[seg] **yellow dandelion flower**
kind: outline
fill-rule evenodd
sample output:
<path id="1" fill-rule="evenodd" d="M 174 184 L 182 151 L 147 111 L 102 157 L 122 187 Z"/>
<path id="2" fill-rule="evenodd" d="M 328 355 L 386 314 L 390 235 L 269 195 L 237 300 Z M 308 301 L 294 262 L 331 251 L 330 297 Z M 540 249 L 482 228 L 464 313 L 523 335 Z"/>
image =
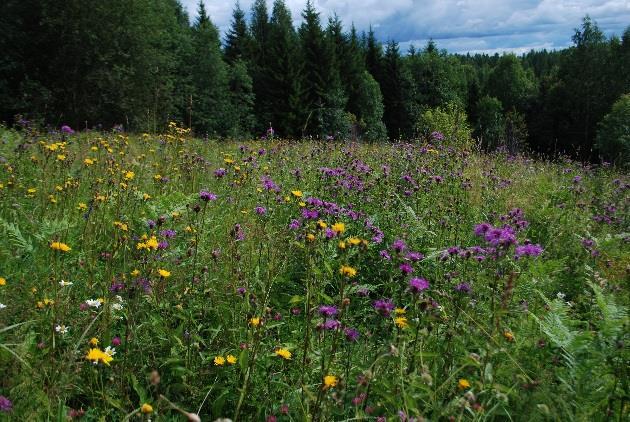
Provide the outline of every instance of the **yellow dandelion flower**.
<path id="1" fill-rule="evenodd" d="M 322 220 L 318 220 L 317 224 L 318 228 L 323 229 L 327 228 L 327 224 L 323 221 Z"/>
<path id="2" fill-rule="evenodd" d="M 361 243 L 361 239 L 354 237 L 348 239 L 348 243 L 349 243 L 353 246 L 359 245 Z"/>
<path id="3" fill-rule="evenodd" d="M 67 157 L 63 154 L 58 154 L 56 157 L 57 160 L 60 161 L 64 161 L 66 158 Z"/>
<path id="4" fill-rule="evenodd" d="M 90 166 L 94 164 L 96 160 L 94 159 L 87 158 L 83 160 L 83 162 L 86 166 Z"/>
<path id="5" fill-rule="evenodd" d="M 512 342 L 514 341 L 514 337 L 513 333 L 509 331 L 505 331 L 503 334 L 504 337 L 507 341 Z"/>
<path id="6" fill-rule="evenodd" d="M 470 388 L 470 384 L 468 380 L 466 379 L 459 379 L 458 384 L 458 388 L 462 390 Z"/>
<path id="7" fill-rule="evenodd" d="M 260 325 L 261 321 L 262 320 L 258 317 L 253 317 L 249 319 L 249 324 L 254 327 L 258 327 Z"/>
<path id="8" fill-rule="evenodd" d="M 99 340 L 95 337 L 93 337 L 89 340 L 89 344 L 93 346 L 97 346 L 99 344 Z"/>
<path id="9" fill-rule="evenodd" d="M 347 246 L 345 241 L 339 241 L 338 245 L 339 249 L 345 249 L 346 247 Z"/>
<path id="10" fill-rule="evenodd" d="M 339 222 L 332 225 L 332 230 L 336 233 L 341 234 L 339 233 L 344 233 L 346 228 L 344 223 Z"/>
<path id="11" fill-rule="evenodd" d="M 29 188 L 28 190 L 27 188 L 27 193 L 32 194 L 36 193 L 37 191 L 37 189 L 35 188 Z"/>
<path id="12" fill-rule="evenodd" d="M 396 316 L 395 321 L 396 326 L 403 329 L 408 327 L 407 317 L 397 317 Z"/>
<path id="13" fill-rule="evenodd" d="M 149 414 L 153 412 L 153 408 L 150 404 L 146 403 L 144 403 L 141 407 L 141 412 L 145 414 Z"/>
<path id="14" fill-rule="evenodd" d="M 306 238 L 309 242 L 313 242 L 316 238 L 314 234 L 310 233 L 308 234 L 307 234 Z"/>
<path id="15" fill-rule="evenodd" d="M 407 311 L 403 308 L 398 307 L 396 308 L 395 309 L 395 314 L 398 315 L 404 315 L 406 312 Z"/>
<path id="16" fill-rule="evenodd" d="M 159 269 L 158 272 L 161 278 L 167 278 L 171 276 L 171 272 L 168 271 L 163 269 Z"/>
<path id="17" fill-rule="evenodd" d="M 71 250 L 71 249 L 67 244 L 60 242 L 52 242 L 50 246 L 51 249 L 63 252 L 67 252 Z"/>
<path id="18" fill-rule="evenodd" d="M 326 389 L 331 388 L 337 386 L 338 382 L 338 378 L 336 376 L 332 375 L 325 375 L 323 379 L 324 388 Z"/>
<path id="19" fill-rule="evenodd" d="M 130 272 L 131 276 L 136 277 L 140 275 L 140 271 L 138 269 L 134 269 L 134 270 Z"/>
<path id="20" fill-rule="evenodd" d="M 216 356 L 214 359 L 214 365 L 217 366 L 222 366 L 224 365 L 226 361 L 224 357 L 220 356 Z"/>
<path id="21" fill-rule="evenodd" d="M 230 354 L 228 354 L 226 359 L 228 364 L 232 365 L 237 363 L 237 358 L 234 356 Z"/>
<path id="22" fill-rule="evenodd" d="M 354 268 L 350 266 L 345 266 L 345 265 L 341 267 L 339 273 L 350 278 L 356 276 L 357 272 L 358 271 Z"/>
<path id="23" fill-rule="evenodd" d="M 302 191 L 298 190 L 294 190 L 290 192 L 294 195 L 294 196 L 299 198 L 303 196 L 303 195 Z"/>
<path id="24" fill-rule="evenodd" d="M 289 350 L 282 348 L 280 348 L 275 351 L 275 353 L 276 355 L 286 360 L 291 360 L 292 356 L 292 354 Z"/>
<path id="25" fill-rule="evenodd" d="M 126 171 L 125 173 L 124 171 L 124 176 L 125 180 L 133 180 L 135 176 L 135 173 L 132 171 Z"/>
<path id="26" fill-rule="evenodd" d="M 6 278 L 2 277 L 0 277 L 0 286 L 5 286 L 7 283 Z"/>

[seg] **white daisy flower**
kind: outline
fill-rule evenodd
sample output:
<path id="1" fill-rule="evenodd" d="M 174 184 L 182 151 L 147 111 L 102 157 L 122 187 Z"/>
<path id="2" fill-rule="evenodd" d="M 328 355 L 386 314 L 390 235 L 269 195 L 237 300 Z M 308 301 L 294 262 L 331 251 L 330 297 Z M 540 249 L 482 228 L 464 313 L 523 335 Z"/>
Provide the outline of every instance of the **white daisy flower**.
<path id="1" fill-rule="evenodd" d="M 69 331 L 69 327 L 62 324 L 63 325 L 59 325 L 59 324 L 55 327 L 55 331 L 63 335 L 64 335 Z"/>
<path id="2" fill-rule="evenodd" d="M 7 306 L 1 303 L 0 304 L 0 310 L 1 310 L 7 307 Z"/>
<path id="3" fill-rule="evenodd" d="M 64 287 L 73 285 L 73 282 L 70 282 L 62 280 L 59 283 L 59 285 L 62 287 Z"/>
<path id="4" fill-rule="evenodd" d="M 112 346 L 108 346 L 104 349 L 104 353 L 105 353 L 111 357 L 113 357 L 116 353 L 115 348 L 111 347 Z"/>

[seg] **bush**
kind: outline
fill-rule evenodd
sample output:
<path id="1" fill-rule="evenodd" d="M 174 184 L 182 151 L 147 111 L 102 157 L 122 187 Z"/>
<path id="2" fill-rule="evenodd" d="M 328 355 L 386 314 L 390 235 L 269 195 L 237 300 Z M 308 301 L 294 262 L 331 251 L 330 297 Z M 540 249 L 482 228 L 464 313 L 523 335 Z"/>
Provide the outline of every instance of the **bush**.
<path id="1" fill-rule="evenodd" d="M 627 166 L 630 161 L 630 94 L 624 94 L 613 105 L 611 110 L 603 119 L 600 123 L 597 135 L 596 146 L 603 158 L 609 160 L 618 164 Z"/>
<path id="2" fill-rule="evenodd" d="M 473 142 L 471 135 L 472 131 L 468 123 L 466 114 L 462 107 L 456 103 L 450 103 L 443 107 L 439 107 L 427 110 L 422 113 L 416 124 L 415 128 L 416 132 L 423 136 L 428 136 L 433 132 L 441 132 L 444 136 L 445 142 L 451 146 L 457 146 L 468 149 L 472 146 Z"/>

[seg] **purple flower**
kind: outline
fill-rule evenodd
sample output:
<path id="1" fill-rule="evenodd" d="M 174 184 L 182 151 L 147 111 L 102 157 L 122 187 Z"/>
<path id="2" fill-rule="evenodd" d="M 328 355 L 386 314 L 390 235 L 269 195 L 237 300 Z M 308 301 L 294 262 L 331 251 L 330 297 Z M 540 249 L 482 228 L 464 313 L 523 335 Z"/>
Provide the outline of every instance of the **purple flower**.
<path id="1" fill-rule="evenodd" d="M 480 237 L 486 234 L 492 227 L 489 223 L 482 223 L 480 224 L 475 226 L 474 231 L 475 235 Z"/>
<path id="2" fill-rule="evenodd" d="M 74 134 L 75 132 L 71 127 L 67 125 L 63 125 L 62 127 L 61 125 L 61 131 L 62 133 L 70 135 L 70 134 Z"/>
<path id="3" fill-rule="evenodd" d="M 412 251 L 407 253 L 406 258 L 413 262 L 416 262 L 422 260 L 424 257 L 423 253 L 417 252 Z"/>
<path id="4" fill-rule="evenodd" d="M 242 287 L 240 287 L 237 289 L 237 293 L 242 296 L 244 296 L 246 292 L 246 288 Z"/>
<path id="5" fill-rule="evenodd" d="M 406 249 L 406 245 L 404 241 L 400 239 L 398 239 L 393 242 L 391 247 L 396 251 L 396 252 L 401 253 Z"/>
<path id="6" fill-rule="evenodd" d="M 391 256 L 389 254 L 386 250 L 381 250 L 379 253 L 379 254 L 383 259 L 387 260 L 391 260 Z"/>
<path id="7" fill-rule="evenodd" d="M 261 177 L 261 181 L 262 185 L 265 190 L 270 191 L 279 192 L 280 190 L 278 186 L 274 183 L 270 177 L 265 175 Z"/>
<path id="8" fill-rule="evenodd" d="M 337 307 L 330 305 L 323 305 L 319 307 L 319 313 L 324 316 L 329 317 L 335 316 L 338 312 L 338 311 Z"/>
<path id="9" fill-rule="evenodd" d="M 225 170 L 227 169 L 221 168 L 218 169 L 214 171 L 214 176 L 218 178 L 221 178 L 226 175 L 227 171 Z"/>
<path id="10" fill-rule="evenodd" d="M 455 286 L 454 290 L 462 293 L 469 294 L 471 293 L 471 287 L 468 283 L 462 282 Z"/>
<path id="11" fill-rule="evenodd" d="M 156 227 L 156 222 L 152 220 L 147 220 L 147 222 L 146 223 L 149 228 L 152 229 Z"/>
<path id="12" fill-rule="evenodd" d="M 115 336 L 112 340 L 111 342 L 114 347 L 117 347 L 121 345 L 122 343 L 121 337 Z"/>
<path id="13" fill-rule="evenodd" d="M 260 215 L 264 215 L 266 214 L 266 210 L 265 208 L 261 206 L 257 206 L 255 209 L 256 214 Z"/>
<path id="14" fill-rule="evenodd" d="M 176 231 L 171 229 L 167 229 L 162 231 L 161 230 L 160 234 L 162 237 L 169 238 L 174 238 L 176 235 Z"/>
<path id="15" fill-rule="evenodd" d="M 360 336 L 360 334 L 356 329 L 349 327 L 344 328 L 344 333 L 348 342 L 356 342 Z"/>
<path id="16" fill-rule="evenodd" d="M 493 228 L 487 231 L 484 237 L 486 241 L 495 247 L 500 246 L 508 246 L 516 243 L 516 238 L 513 230 L 510 226 L 506 226 L 502 228 Z"/>
<path id="17" fill-rule="evenodd" d="M 407 275 L 413 272 L 414 270 L 412 266 L 408 263 L 406 262 L 402 262 L 404 263 L 400 264 L 399 268 L 403 274 L 403 275 Z"/>
<path id="18" fill-rule="evenodd" d="M 0 395 L 0 411 L 8 413 L 12 411 L 12 402 L 6 397 L 2 395 Z"/>
<path id="19" fill-rule="evenodd" d="M 289 228 L 292 230 L 296 230 L 300 228 L 301 224 L 298 220 L 294 219 L 293 219 L 289 225 Z"/>
<path id="20" fill-rule="evenodd" d="M 236 223 L 238 224 L 235 224 L 231 232 L 232 235 L 235 240 L 240 241 L 244 240 L 245 238 L 245 234 L 240 224 Z"/>
<path id="21" fill-rule="evenodd" d="M 341 323 L 337 320 L 333 319 L 329 319 L 324 322 L 324 323 L 319 325 L 318 327 L 325 330 L 336 330 L 341 328 Z"/>
<path id="22" fill-rule="evenodd" d="M 207 202 L 209 201 L 213 201 L 217 199 L 217 197 L 215 194 L 205 191 L 201 191 L 199 194 L 200 199 L 201 199 Z"/>
<path id="23" fill-rule="evenodd" d="M 308 219 L 315 219 L 319 218 L 319 214 L 318 211 L 314 210 L 310 210 L 305 208 L 302 210 L 302 214 L 303 218 Z"/>
<path id="24" fill-rule="evenodd" d="M 431 140 L 436 141 L 442 141 L 444 140 L 444 136 L 441 132 L 437 131 L 435 131 L 431 133 Z"/>
<path id="25" fill-rule="evenodd" d="M 542 253 L 543 249 L 540 245 L 536 244 L 528 244 L 524 245 L 515 247 L 515 259 L 518 259 L 524 256 L 537 257 Z"/>
<path id="26" fill-rule="evenodd" d="M 373 302 L 373 308 L 380 314 L 386 317 L 389 317 L 395 306 L 391 299 L 380 299 Z"/>
<path id="27" fill-rule="evenodd" d="M 429 283 L 426 279 L 420 278 L 412 278 L 409 282 L 409 288 L 412 293 L 416 294 L 421 292 L 429 288 Z"/>

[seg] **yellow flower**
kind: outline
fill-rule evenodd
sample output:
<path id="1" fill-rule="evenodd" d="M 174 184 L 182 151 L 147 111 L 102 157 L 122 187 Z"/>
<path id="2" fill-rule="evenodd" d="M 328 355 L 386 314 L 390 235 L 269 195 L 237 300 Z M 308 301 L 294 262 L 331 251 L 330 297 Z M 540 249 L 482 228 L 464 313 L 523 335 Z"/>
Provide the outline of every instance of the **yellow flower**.
<path id="1" fill-rule="evenodd" d="M 4 277 L 0 277 L 0 286 L 5 286 L 7 282 L 5 278 Z"/>
<path id="2" fill-rule="evenodd" d="M 67 157 L 63 154 L 58 154 L 56 158 L 59 161 L 64 161 L 66 158 Z"/>
<path id="3" fill-rule="evenodd" d="M 134 277 L 138 277 L 136 276 L 140 275 L 140 271 L 138 269 L 134 269 L 130 274 Z"/>
<path id="4" fill-rule="evenodd" d="M 258 327 L 260 325 L 261 321 L 262 320 L 258 317 L 253 317 L 249 320 L 249 324 L 254 327 Z"/>
<path id="5" fill-rule="evenodd" d="M 238 359 L 234 356 L 230 354 L 228 355 L 227 356 L 227 363 L 231 365 L 236 364 L 237 360 Z"/>
<path id="6" fill-rule="evenodd" d="M 217 366 L 222 366 L 224 365 L 226 361 L 224 357 L 220 356 L 216 356 L 214 359 L 214 365 Z"/>
<path id="7" fill-rule="evenodd" d="M 37 191 L 37 189 L 35 188 L 29 188 L 27 191 L 27 193 L 32 194 L 36 193 Z"/>
<path id="8" fill-rule="evenodd" d="M 131 180 L 135 177 L 135 173 L 132 171 L 126 171 L 124 174 L 125 181 L 126 180 Z"/>
<path id="9" fill-rule="evenodd" d="M 344 233 L 345 231 L 345 224 L 340 222 L 339 222 L 332 225 L 332 230 L 336 233 Z"/>
<path id="10" fill-rule="evenodd" d="M 282 348 L 275 350 L 275 354 L 280 357 L 286 360 L 290 360 L 292 356 L 292 354 L 289 350 Z"/>
<path id="11" fill-rule="evenodd" d="M 403 308 L 401 308 L 397 307 L 396 309 L 395 307 L 395 311 L 396 315 L 404 315 L 406 312 L 407 311 Z"/>
<path id="12" fill-rule="evenodd" d="M 145 414 L 149 414 L 153 412 L 153 408 L 150 404 L 146 403 L 144 403 L 141 407 L 141 412 Z"/>
<path id="13" fill-rule="evenodd" d="M 50 246 L 51 249 L 63 252 L 67 252 L 71 250 L 71 249 L 67 244 L 60 242 L 52 242 Z"/>
<path id="14" fill-rule="evenodd" d="M 458 384 L 458 388 L 464 390 L 462 389 L 466 389 L 470 388 L 470 384 L 468 380 L 466 379 L 459 379 Z"/>
<path id="15" fill-rule="evenodd" d="M 171 272 L 168 271 L 163 269 L 159 269 L 158 272 L 160 276 L 161 277 L 166 278 L 170 277 L 171 273 Z"/>
<path id="16" fill-rule="evenodd" d="M 308 234 L 307 234 L 306 238 L 309 242 L 313 242 L 315 239 L 316 238 L 314 234 L 310 233 Z"/>
<path id="17" fill-rule="evenodd" d="M 395 319 L 395 323 L 398 327 L 403 329 L 408 327 L 407 317 L 396 317 Z"/>
<path id="18" fill-rule="evenodd" d="M 327 226 L 327 225 L 324 221 L 320 220 L 317 222 L 317 226 L 321 229 L 325 229 Z"/>
<path id="19" fill-rule="evenodd" d="M 149 194 L 145 193 L 143 195 L 143 200 L 146 200 L 144 201 L 151 199 L 151 196 Z"/>
<path id="20" fill-rule="evenodd" d="M 339 249 L 345 249 L 346 247 L 346 242 L 344 241 L 339 241 L 338 245 Z"/>
<path id="21" fill-rule="evenodd" d="M 349 266 L 345 266 L 345 265 L 341 267 L 339 273 L 350 278 L 356 276 L 357 272 L 358 271 L 354 268 Z"/>
<path id="22" fill-rule="evenodd" d="M 95 162 L 95 160 L 93 159 L 87 158 L 83 160 L 83 163 L 87 166 L 93 165 Z"/>
<path id="23" fill-rule="evenodd" d="M 89 344 L 93 346 L 97 346 L 99 344 L 99 340 L 95 337 L 94 337 L 89 340 Z"/>
<path id="24" fill-rule="evenodd" d="M 323 379 L 324 387 L 325 389 L 337 386 L 338 382 L 338 378 L 336 376 L 332 375 L 325 375 Z"/>
<path id="25" fill-rule="evenodd" d="M 85 358 L 95 363 L 100 362 L 109 366 L 109 364 L 114 358 L 110 355 L 97 348 L 91 348 L 88 352 Z"/>
<path id="26" fill-rule="evenodd" d="M 514 341 L 514 334 L 509 331 L 505 331 L 503 334 L 507 341 L 512 342 Z"/>
<path id="27" fill-rule="evenodd" d="M 354 246 L 359 245 L 361 243 L 361 239 L 354 237 L 348 239 L 348 243 L 349 243 Z"/>
<path id="28" fill-rule="evenodd" d="M 224 161 L 226 164 L 233 164 L 234 162 L 234 160 L 230 158 L 225 158 Z"/>
<path id="29" fill-rule="evenodd" d="M 298 190 L 291 191 L 291 192 L 295 197 L 299 197 L 298 198 L 303 196 L 303 195 L 302 191 Z"/>

